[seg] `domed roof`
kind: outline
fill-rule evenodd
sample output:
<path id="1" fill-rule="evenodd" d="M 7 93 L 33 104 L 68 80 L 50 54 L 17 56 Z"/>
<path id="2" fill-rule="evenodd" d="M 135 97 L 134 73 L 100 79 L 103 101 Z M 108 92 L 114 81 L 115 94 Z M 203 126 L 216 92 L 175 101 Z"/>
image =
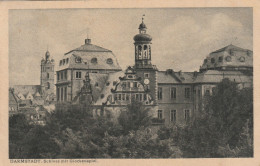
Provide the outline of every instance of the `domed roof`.
<path id="1" fill-rule="evenodd" d="M 152 38 L 149 34 L 138 34 L 134 36 L 134 40 L 137 42 L 149 42 L 153 39 Z"/>

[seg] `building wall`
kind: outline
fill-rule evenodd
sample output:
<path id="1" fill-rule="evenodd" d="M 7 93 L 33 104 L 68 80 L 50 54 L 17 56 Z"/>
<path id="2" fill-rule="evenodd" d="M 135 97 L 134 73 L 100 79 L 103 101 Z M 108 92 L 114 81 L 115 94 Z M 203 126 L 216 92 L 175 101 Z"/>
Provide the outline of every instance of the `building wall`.
<path id="1" fill-rule="evenodd" d="M 137 77 L 141 77 L 142 79 L 141 78 L 141 83 L 145 85 L 144 82 L 145 79 L 147 79 L 149 80 L 149 90 L 151 90 L 147 93 L 151 95 L 156 105 L 157 101 L 157 71 L 153 69 L 136 69 L 136 73 Z M 145 74 L 149 74 L 149 78 L 146 78 L 145 75 Z"/>
<path id="2" fill-rule="evenodd" d="M 116 72 L 119 70 L 88 70 L 70 69 L 64 69 L 66 70 L 57 71 L 57 81 L 56 85 L 57 101 L 59 102 L 68 101 L 72 101 L 77 95 L 84 83 L 83 81 L 85 78 L 86 72 L 93 73 L 107 74 L 108 73 Z M 102 88 L 103 87 L 98 88 L 94 89 L 98 91 L 100 89 L 101 92 Z M 66 94 L 64 94 L 64 89 L 66 89 Z M 80 73 L 80 74 L 77 74 L 77 72 Z M 63 95 L 60 94 L 63 93 Z M 94 81 L 93 79 L 92 82 Z M 58 95 L 59 92 L 59 97 Z M 65 97 L 66 95 L 66 99 Z"/>
<path id="3" fill-rule="evenodd" d="M 158 109 L 163 111 L 163 117 L 161 118 L 165 119 L 165 124 L 167 125 L 173 123 L 182 124 L 180 123 L 185 123 L 185 110 L 189 110 L 189 116 L 192 117 L 193 115 L 193 95 L 192 91 L 193 89 L 192 85 L 186 84 L 158 84 L 158 89 L 162 88 L 162 99 L 158 99 L 158 105 L 159 105 Z M 172 110 L 176 110 L 176 122 L 171 122 L 170 119 L 170 111 Z M 176 97 L 175 99 L 173 95 L 173 99 L 171 96 L 171 88 L 176 88 Z M 189 98 L 186 98 L 185 95 L 185 88 L 189 88 Z"/>

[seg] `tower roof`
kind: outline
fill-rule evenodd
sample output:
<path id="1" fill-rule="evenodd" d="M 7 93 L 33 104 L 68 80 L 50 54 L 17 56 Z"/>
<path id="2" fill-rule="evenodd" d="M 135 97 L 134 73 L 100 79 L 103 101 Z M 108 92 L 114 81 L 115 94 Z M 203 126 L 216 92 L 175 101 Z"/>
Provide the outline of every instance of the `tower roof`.
<path id="1" fill-rule="evenodd" d="M 133 39 L 134 39 L 135 42 L 149 42 L 153 39 L 152 38 L 149 34 L 146 34 L 146 32 L 147 26 L 145 25 L 143 20 L 145 19 L 142 17 L 142 23 L 140 24 L 138 30 L 139 28 L 139 34 L 135 35 Z"/>

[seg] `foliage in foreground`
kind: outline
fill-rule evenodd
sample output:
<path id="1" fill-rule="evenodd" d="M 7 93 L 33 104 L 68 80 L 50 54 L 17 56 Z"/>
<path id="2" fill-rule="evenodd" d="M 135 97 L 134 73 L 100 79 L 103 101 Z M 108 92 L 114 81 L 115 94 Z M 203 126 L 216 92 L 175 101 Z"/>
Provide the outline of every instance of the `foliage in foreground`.
<path id="1" fill-rule="evenodd" d="M 83 111 L 79 109 L 74 109 L 64 112 L 56 112 L 52 114 L 46 126 L 33 126 L 28 124 L 24 116 L 20 114 L 10 117 L 9 122 L 9 157 L 12 158 L 169 158 L 192 157 L 253 157 L 253 100 L 252 89 L 245 89 L 239 90 L 234 82 L 224 79 L 217 87 L 215 92 L 212 96 L 208 96 L 205 105 L 205 109 L 201 111 L 195 120 L 184 126 L 162 127 L 156 131 L 151 124 L 151 120 L 146 109 L 139 103 L 133 103 L 129 105 L 128 110 L 120 115 L 117 123 L 101 117 L 95 119 L 90 116 L 90 111 Z"/>

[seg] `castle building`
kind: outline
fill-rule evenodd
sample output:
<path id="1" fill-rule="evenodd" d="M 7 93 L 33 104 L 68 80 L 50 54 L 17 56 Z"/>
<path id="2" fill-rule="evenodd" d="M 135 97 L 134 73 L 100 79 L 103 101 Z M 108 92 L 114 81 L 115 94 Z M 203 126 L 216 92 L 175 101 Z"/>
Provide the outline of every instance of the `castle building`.
<path id="1" fill-rule="evenodd" d="M 57 103 L 60 104 L 71 102 L 76 98 L 80 91 L 83 84 L 84 76 L 88 73 L 95 73 L 97 77 L 104 76 L 108 73 L 112 73 L 116 72 L 121 71 L 121 69 L 113 52 L 107 49 L 91 44 L 91 39 L 86 39 L 85 44 L 78 48 L 72 50 L 64 54 L 63 58 L 60 60 L 58 69 L 56 73 L 57 77 L 56 88 Z M 97 82 L 99 88 L 101 83 Z M 95 89 L 99 92 L 101 90 Z"/>
<path id="2" fill-rule="evenodd" d="M 231 45 L 210 53 L 208 57 L 204 60 L 199 72 L 185 72 L 179 71 L 177 72 L 172 69 L 161 71 L 157 69 L 156 65 L 152 64 L 152 37 L 147 32 L 147 27 L 142 19 L 142 23 L 139 26 L 139 33 L 134 36 L 135 64 L 122 71 L 118 64 L 115 56 L 109 50 L 90 44 L 90 40 L 86 38 L 86 43 L 79 48 L 66 53 L 60 63 L 60 68 L 57 72 L 57 100 L 61 105 L 67 102 L 78 104 L 86 102 L 91 103 L 94 116 L 105 116 L 117 118 L 121 111 L 125 110 L 127 105 L 133 100 L 141 101 L 146 107 L 150 109 L 150 113 L 153 117 L 153 124 L 160 125 L 184 124 L 198 115 L 199 110 L 203 108 L 203 96 L 212 94 L 216 85 L 226 77 L 239 84 L 241 88 L 253 86 L 253 51 L 244 49 Z M 86 77 L 84 81 L 83 76 Z"/>

